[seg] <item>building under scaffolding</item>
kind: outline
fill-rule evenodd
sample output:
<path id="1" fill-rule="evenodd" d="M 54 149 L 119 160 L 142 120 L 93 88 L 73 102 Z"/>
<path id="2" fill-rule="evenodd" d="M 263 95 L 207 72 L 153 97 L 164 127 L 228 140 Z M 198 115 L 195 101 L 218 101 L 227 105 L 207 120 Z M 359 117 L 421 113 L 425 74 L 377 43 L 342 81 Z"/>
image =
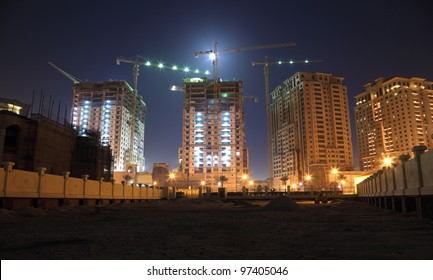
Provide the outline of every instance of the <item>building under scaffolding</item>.
<path id="1" fill-rule="evenodd" d="M 240 191 L 244 183 L 241 175 L 249 173 L 248 150 L 246 143 L 242 90 L 242 81 L 219 81 L 215 83 L 204 78 L 189 78 L 184 80 L 184 102 L 183 121 L 182 158 L 181 167 L 184 183 L 190 186 L 206 185 L 215 191 L 220 177 L 225 176 L 228 180 L 222 184 L 229 191 Z"/>
<path id="2" fill-rule="evenodd" d="M 110 146 L 114 162 L 114 171 L 124 171 L 128 169 L 128 164 L 136 165 L 139 172 L 144 170 L 145 165 L 144 150 L 144 140 L 146 105 L 139 95 L 136 100 L 135 121 L 131 121 L 133 116 L 133 90 L 126 81 L 104 81 L 102 82 L 81 82 L 74 84 L 73 89 L 72 115 L 71 119 L 74 129 L 78 130 L 79 135 L 86 136 L 89 131 L 95 131 L 100 133 L 101 137 L 101 144 L 104 146 Z M 134 132 L 133 146 L 130 145 L 131 125 L 135 125 Z"/>

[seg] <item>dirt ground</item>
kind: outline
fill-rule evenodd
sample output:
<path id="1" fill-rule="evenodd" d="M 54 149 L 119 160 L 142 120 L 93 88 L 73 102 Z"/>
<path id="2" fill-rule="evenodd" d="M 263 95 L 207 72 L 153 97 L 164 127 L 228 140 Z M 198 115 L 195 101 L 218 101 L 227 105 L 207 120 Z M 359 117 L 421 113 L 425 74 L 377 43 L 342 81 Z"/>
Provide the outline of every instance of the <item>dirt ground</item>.
<path id="1" fill-rule="evenodd" d="M 317 205 L 310 202 L 296 203 L 288 199 L 269 202 L 225 202 L 214 200 L 199 200 L 177 199 L 125 204 L 98 206 L 60 207 L 43 210 L 30 208 L 13 210 L 0 209 L 0 256 L 1 260 L 14 259 L 42 259 L 46 260 L 69 259 L 139 259 L 143 260 L 160 259 L 265 259 L 293 260 L 300 259 L 338 259 L 359 260 L 382 259 L 433 259 L 433 221 L 412 216 L 405 216 L 355 201 L 334 201 L 325 205 Z"/>

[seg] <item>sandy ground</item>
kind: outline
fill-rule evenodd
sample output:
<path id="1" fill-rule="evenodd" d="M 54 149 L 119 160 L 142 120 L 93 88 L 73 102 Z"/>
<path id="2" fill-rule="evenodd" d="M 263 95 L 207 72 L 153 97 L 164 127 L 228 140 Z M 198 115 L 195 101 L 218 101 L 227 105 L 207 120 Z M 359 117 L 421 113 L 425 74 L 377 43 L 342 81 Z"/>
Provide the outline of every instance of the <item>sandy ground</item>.
<path id="1" fill-rule="evenodd" d="M 405 216 L 355 201 L 335 201 L 326 205 L 317 205 L 307 202 L 297 204 L 290 200 L 280 200 L 266 206 L 264 202 L 229 202 L 179 199 L 116 205 L 96 206 L 82 206 L 74 208 L 62 207 L 45 210 L 26 208 L 10 211 L 4 209 L 0 210 L 0 259 L 145 259 L 313 259 L 433 259 L 433 221 L 412 216 Z"/>

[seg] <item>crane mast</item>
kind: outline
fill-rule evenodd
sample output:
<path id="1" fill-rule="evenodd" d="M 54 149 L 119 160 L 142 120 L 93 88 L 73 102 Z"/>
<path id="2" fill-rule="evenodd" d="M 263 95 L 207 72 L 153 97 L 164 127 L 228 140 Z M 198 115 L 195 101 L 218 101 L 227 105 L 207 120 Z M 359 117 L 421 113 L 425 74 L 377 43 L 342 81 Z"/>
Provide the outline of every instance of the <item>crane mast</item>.
<path id="1" fill-rule="evenodd" d="M 139 56 L 138 56 L 133 59 L 128 59 L 121 57 L 117 57 L 116 60 L 117 65 L 120 65 L 121 62 L 126 63 L 133 64 L 133 93 L 132 108 L 132 112 L 131 117 L 129 122 L 130 126 L 130 133 L 129 154 L 129 158 L 128 163 L 136 164 L 136 160 L 134 154 L 134 139 L 136 111 L 136 102 L 138 94 L 138 88 L 137 90 L 138 85 L 139 67 L 140 65 L 144 64 L 144 60 Z"/>

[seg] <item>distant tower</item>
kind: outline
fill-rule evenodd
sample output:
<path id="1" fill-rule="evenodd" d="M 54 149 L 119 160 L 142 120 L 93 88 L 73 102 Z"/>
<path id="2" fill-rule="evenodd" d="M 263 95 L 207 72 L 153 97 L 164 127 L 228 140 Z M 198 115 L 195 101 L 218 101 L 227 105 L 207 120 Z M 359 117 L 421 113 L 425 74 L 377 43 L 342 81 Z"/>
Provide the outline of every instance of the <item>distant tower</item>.
<path id="1" fill-rule="evenodd" d="M 314 190 L 327 189 L 334 189 L 337 181 L 338 172 L 354 170 L 353 159 L 347 89 L 342 83 L 343 78 L 330 74 L 320 73 L 298 72 L 280 85 L 271 93 L 272 99 L 271 109 L 272 123 L 272 143 L 274 179 L 280 179 L 285 176 L 289 177 L 286 184 L 298 189 L 311 190 L 311 186 Z M 274 187 L 281 190 L 283 184 L 280 180 L 275 180 Z"/>
<path id="2" fill-rule="evenodd" d="M 146 106 L 140 96 L 137 96 L 136 105 L 136 116 L 134 124 L 135 125 L 133 154 L 130 155 L 130 139 L 132 110 L 133 91 L 126 81 L 104 81 L 102 82 L 81 82 L 74 84 L 73 89 L 72 115 L 71 118 L 73 126 L 83 137 L 90 131 L 94 131 L 100 133 L 101 144 L 106 146 L 110 145 L 114 162 L 114 171 L 127 171 L 136 166 L 136 171 L 140 172 L 144 170 L 145 166 L 144 149 L 144 139 Z"/>
<path id="3" fill-rule="evenodd" d="M 217 183 L 219 176 L 224 176 L 229 180 L 223 184 L 230 191 L 241 191 L 241 179 L 243 174 L 249 174 L 248 159 L 248 149 L 246 144 L 242 89 L 242 81 L 217 81 L 216 84 L 204 78 L 190 78 L 184 80 L 184 100 L 183 123 L 182 156 L 182 171 L 187 181 L 190 186 L 199 186 L 201 181 L 205 181 L 206 185 L 212 187 L 216 190 Z"/>
<path id="4" fill-rule="evenodd" d="M 411 150 L 412 146 L 423 145 L 433 149 L 433 141 L 430 136 L 433 132 L 433 82 L 429 82 L 424 79 L 415 77 L 409 78 L 395 77 L 388 79 L 382 78 L 375 79 L 375 83 L 369 83 L 364 86 L 365 91 L 355 96 L 356 102 L 355 113 L 357 138 L 359 155 L 359 165 L 361 170 L 373 170 L 382 168 L 387 157 L 390 162 L 398 163 L 398 156 L 402 154 L 409 154 L 413 156 Z"/>

